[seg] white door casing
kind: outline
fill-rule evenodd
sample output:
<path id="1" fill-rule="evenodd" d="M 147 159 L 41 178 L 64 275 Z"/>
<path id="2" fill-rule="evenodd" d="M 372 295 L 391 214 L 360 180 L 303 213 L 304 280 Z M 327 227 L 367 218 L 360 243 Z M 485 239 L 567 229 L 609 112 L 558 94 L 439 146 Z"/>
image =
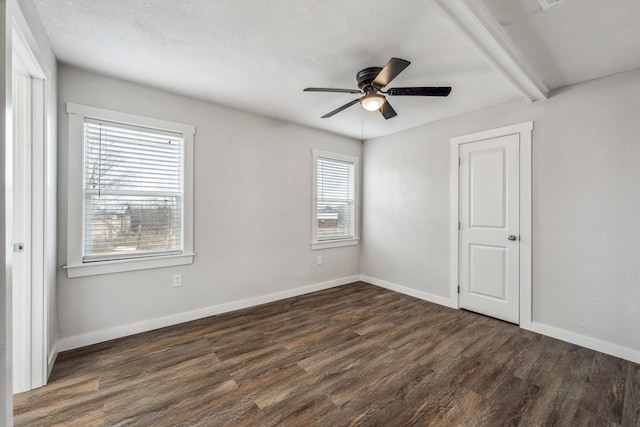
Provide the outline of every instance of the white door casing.
<path id="1" fill-rule="evenodd" d="M 450 231 L 450 295 L 452 306 L 466 308 L 516 323 L 526 329 L 530 329 L 532 313 L 531 264 L 531 149 L 533 121 L 458 137 L 451 138 L 451 173 L 450 188 L 451 192 Z M 516 240 L 507 240 L 511 234 Z"/>
<path id="2" fill-rule="evenodd" d="M 460 286 L 459 305 L 464 308 L 517 324 L 519 319 L 519 135 L 508 135 L 459 145 L 459 282 Z"/>

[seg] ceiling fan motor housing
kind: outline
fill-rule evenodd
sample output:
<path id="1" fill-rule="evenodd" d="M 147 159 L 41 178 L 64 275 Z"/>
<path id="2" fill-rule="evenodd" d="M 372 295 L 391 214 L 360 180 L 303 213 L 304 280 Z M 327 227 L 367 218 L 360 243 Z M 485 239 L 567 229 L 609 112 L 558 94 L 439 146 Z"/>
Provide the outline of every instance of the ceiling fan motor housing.
<path id="1" fill-rule="evenodd" d="M 356 77 L 358 86 L 362 91 L 367 92 L 373 81 L 378 75 L 382 69 L 381 67 L 370 67 L 362 70 L 357 73 Z M 378 88 L 374 88 L 377 90 Z"/>

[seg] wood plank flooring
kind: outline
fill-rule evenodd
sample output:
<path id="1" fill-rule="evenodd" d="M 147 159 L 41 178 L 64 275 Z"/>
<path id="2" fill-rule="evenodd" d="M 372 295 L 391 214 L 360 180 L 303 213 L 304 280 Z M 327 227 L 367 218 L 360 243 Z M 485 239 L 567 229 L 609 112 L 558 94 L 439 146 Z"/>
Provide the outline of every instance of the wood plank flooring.
<path id="1" fill-rule="evenodd" d="M 465 311 L 450 309 L 363 283 L 344 286 L 62 353 L 58 357 L 49 386 L 15 396 L 15 426 L 413 426 L 600 426 L 640 426 L 640 365 L 520 329 L 513 325 Z"/>

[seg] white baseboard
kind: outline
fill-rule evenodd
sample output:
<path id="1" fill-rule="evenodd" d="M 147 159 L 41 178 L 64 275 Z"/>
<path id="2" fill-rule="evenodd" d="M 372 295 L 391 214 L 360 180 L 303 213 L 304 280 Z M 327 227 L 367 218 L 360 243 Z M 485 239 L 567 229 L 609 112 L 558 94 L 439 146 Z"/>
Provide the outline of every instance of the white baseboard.
<path id="1" fill-rule="evenodd" d="M 602 340 L 579 334 L 562 329 L 532 321 L 530 330 L 534 332 L 594 350 L 637 363 L 640 363 L 640 351 L 604 341 Z"/>
<path id="2" fill-rule="evenodd" d="M 195 310 L 121 326 L 63 338 L 56 343 L 60 352 L 82 347 L 151 330 L 174 325 L 211 316 L 259 305 L 343 285 L 359 281 L 361 276 L 355 275 L 283 291 L 246 299 L 203 308 Z"/>
<path id="3" fill-rule="evenodd" d="M 351 276 L 247 299 L 217 305 L 127 325 L 59 339 L 54 344 L 48 355 L 48 369 L 50 373 L 59 352 L 65 351 L 114 339 L 211 316 L 297 296 L 355 282 L 360 281 L 451 308 L 456 308 L 452 301 L 448 298 L 417 290 L 364 275 L 356 276 Z M 640 363 L 640 351 L 562 329 L 536 322 L 532 322 L 530 327 L 522 328 L 544 335 L 637 363 Z"/>
<path id="4" fill-rule="evenodd" d="M 364 282 L 368 283 L 390 290 L 421 299 L 430 302 L 452 308 L 457 308 L 451 300 L 451 299 L 426 292 L 417 290 L 396 284 L 361 274 L 360 280 Z"/>

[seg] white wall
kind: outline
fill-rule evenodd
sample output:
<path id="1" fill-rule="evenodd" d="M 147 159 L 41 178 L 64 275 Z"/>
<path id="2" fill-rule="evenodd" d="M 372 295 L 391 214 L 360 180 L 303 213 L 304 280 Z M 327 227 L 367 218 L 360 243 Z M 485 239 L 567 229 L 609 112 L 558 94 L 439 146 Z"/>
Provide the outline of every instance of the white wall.
<path id="1" fill-rule="evenodd" d="M 640 361 L 640 328 L 635 327 L 640 319 L 640 250 L 639 243 L 640 181 L 640 69 L 563 89 L 547 101 L 529 104 L 518 101 L 426 125 L 394 135 L 364 142 L 363 236 L 361 259 L 363 275 L 442 299 L 449 297 L 449 140 L 453 137 L 531 120 L 535 121 L 533 135 L 533 322 L 539 331 Z"/>
<path id="2" fill-rule="evenodd" d="M 354 279 L 359 273 L 359 250 L 357 246 L 314 251 L 310 249 L 311 223 L 312 148 L 360 156 L 362 147 L 359 141 L 266 118 L 60 65 L 59 70 L 59 110 L 64 113 L 66 101 L 195 125 L 195 260 L 193 265 L 71 279 L 62 268 L 58 269 L 58 293 L 61 348 L 69 348 L 208 313 L 236 307 L 243 302 L 256 303 L 269 294 L 279 297 L 303 291 L 297 288 L 313 285 L 326 286 Z M 67 201 L 67 113 L 59 114 L 59 200 Z M 59 267 L 66 264 L 66 202 L 59 203 Z M 182 272 L 184 287 L 172 288 L 172 276 Z M 323 254 L 323 265 L 317 265 L 315 257 Z"/>

